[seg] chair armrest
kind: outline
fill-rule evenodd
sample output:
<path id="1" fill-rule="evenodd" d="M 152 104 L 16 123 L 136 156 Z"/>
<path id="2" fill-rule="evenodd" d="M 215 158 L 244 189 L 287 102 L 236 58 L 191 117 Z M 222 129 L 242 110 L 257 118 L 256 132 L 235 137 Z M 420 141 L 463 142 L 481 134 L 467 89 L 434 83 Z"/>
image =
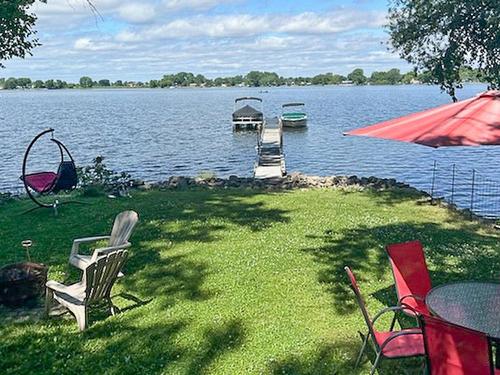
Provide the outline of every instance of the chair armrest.
<path id="1" fill-rule="evenodd" d="M 110 236 L 95 236 L 93 237 L 89 237 L 77 239 L 74 240 L 72 248 L 71 253 L 72 256 L 78 254 L 80 244 L 84 243 L 93 242 L 110 239 Z"/>
<path id="2" fill-rule="evenodd" d="M 101 248 L 95 249 L 92 255 L 91 262 L 94 262 L 97 258 L 98 256 L 106 254 L 113 251 L 125 249 L 129 248 L 131 245 L 130 241 L 125 243 L 125 244 L 114 246 Z"/>
<path id="3" fill-rule="evenodd" d="M 399 303 L 402 303 L 404 299 L 408 298 L 412 298 L 414 299 L 425 303 L 425 297 L 423 297 L 419 295 L 412 294 L 408 294 L 400 298 Z"/>
<path id="4" fill-rule="evenodd" d="M 67 288 L 65 285 L 58 282 L 54 280 L 50 280 L 46 282 L 46 287 L 52 290 L 60 292 L 66 292 Z"/>
<path id="5" fill-rule="evenodd" d="M 381 352 L 389 342 L 398 337 L 407 335 L 422 334 L 422 331 L 419 329 L 407 329 L 409 330 L 397 332 L 393 336 L 392 334 L 389 338 L 384 341 L 380 347 Z"/>
<path id="6" fill-rule="evenodd" d="M 395 313 L 399 311 L 408 310 L 410 310 L 415 313 L 415 316 L 417 316 L 417 312 L 410 306 L 403 303 L 402 304 L 398 306 L 394 306 L 385 308 L 375 315 L 375 316 L 372 320 L 372 324 L 376 324 L 375 323 L 380 317 L 389 312 L 393 312 Z M 415 320 L 417 320 L 417 324 L 419 324 L 418 319 Z"/>

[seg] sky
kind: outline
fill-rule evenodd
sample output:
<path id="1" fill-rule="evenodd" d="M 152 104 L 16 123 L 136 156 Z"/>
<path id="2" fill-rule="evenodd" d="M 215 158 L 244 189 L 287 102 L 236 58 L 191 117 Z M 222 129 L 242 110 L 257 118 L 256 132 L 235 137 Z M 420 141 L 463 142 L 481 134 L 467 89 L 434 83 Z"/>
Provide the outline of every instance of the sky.
<path id="1" fill-rule="evenodd" d="M 247 73 L 252 70 L 274 71 L 284 76 L 310 76 L 321 73 L 331 72 L 345 75 L 359 66 L 368 74 L 375 70 L 387 70 L 395 67 L 407 72 L 411 67 L 389 50 L 387 44 L 388 36 L 383 27 L 387 13 L 387 0 L 252 0 L 92 0 L 100 15 L 92 12 L 83 0 L 48 0 L 48 4 L 36 3 L 32 9 L 38 17 L 36 28 L 41 46 L 34 49 L 31 57 L 6 61 L 6 69 L 0 70 L 0 77 L 29 77 L 35 79 L 62 79 L 74 82 L 85 74 L 96 80 L 102 79 L 141 80 L 159 79 L 165 74 L 187 71 L 213 78 Z"/>

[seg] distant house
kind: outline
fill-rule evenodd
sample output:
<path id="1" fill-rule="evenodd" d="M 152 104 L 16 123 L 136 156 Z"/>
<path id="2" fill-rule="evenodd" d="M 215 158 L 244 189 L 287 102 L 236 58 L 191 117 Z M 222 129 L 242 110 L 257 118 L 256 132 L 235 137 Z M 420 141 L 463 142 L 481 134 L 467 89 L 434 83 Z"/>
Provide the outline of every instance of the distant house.
<path id="1" fill-rule="evenodd" d="M 413 78 L 410 82 L 410 84 L 421 84 L 421 82 L 417 79 Z"/>
<path id="2" fill-rule="evenodd" d="M 345 80 L 341 82 L 341 85 L 348 86 L 350 86 L 354 84 L 353 81 L 349 80 Z"/>

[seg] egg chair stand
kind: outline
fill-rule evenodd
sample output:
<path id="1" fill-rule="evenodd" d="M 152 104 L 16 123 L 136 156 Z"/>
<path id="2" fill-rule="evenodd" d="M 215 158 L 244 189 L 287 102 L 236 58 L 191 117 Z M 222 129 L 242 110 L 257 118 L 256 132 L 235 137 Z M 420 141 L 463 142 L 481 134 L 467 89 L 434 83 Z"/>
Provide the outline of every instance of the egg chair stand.
<path id="1" fill-rule="evenodd" d="M 27 149 L 23 158 L 22 175 L 20 178 L 23 182 L 27 195 L 37 206 L 25 212 L 27 213 L 40 208 L 53 208 L 56 215 L 58 206 L 71 203 L 84 204 L 75 200 L 60 202 L 57 198 L 51 203 L 43 202 L 39 197 L 51 194 L 56 194 L 62 191 L 72 191 L 77 187 L 78 180 L 75 162 L 71 154 L 65 145 L 54 137 L 54 129 L 50 128 L 40 133 L 32 140 Z M 29 154 L 36 142 L 49 133 L 51 134 L 51 141 L 58 146 L 60 157 L 60 162 L 57 172 L 48 171 L 32 173 L 27 173 L 27 167 Z"/>

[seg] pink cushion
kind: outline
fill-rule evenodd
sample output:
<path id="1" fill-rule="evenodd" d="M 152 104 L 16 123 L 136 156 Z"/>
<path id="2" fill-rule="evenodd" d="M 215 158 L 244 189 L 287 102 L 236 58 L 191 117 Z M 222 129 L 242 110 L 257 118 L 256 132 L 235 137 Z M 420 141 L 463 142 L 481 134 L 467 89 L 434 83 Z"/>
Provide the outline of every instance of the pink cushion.
<path id="1" fill-rule="evenodd" d="M 382 351 L 383 355 L 390 358 L 405 357 L 424 355 L 425 351 L 422 333 L 416 333 L 396 337 L 387 344 Z M 399 332 L 409 331 L 407 328 L 401 331 L 391 332 L 375 332 L 375 337 L 378 344 L 380 347 L 389 338 Z M 414 328 L 409 330 L 415 330 Z"/>
<path id="2" fill-rule="evenodd" d="M 57 174 L 53 172 L 42 172 L 36 173 L 26 175 L 24 179 L 27 185 L 38 193 L 42 193 L 48 191 L 52 186 L 57 177 Z"/>

